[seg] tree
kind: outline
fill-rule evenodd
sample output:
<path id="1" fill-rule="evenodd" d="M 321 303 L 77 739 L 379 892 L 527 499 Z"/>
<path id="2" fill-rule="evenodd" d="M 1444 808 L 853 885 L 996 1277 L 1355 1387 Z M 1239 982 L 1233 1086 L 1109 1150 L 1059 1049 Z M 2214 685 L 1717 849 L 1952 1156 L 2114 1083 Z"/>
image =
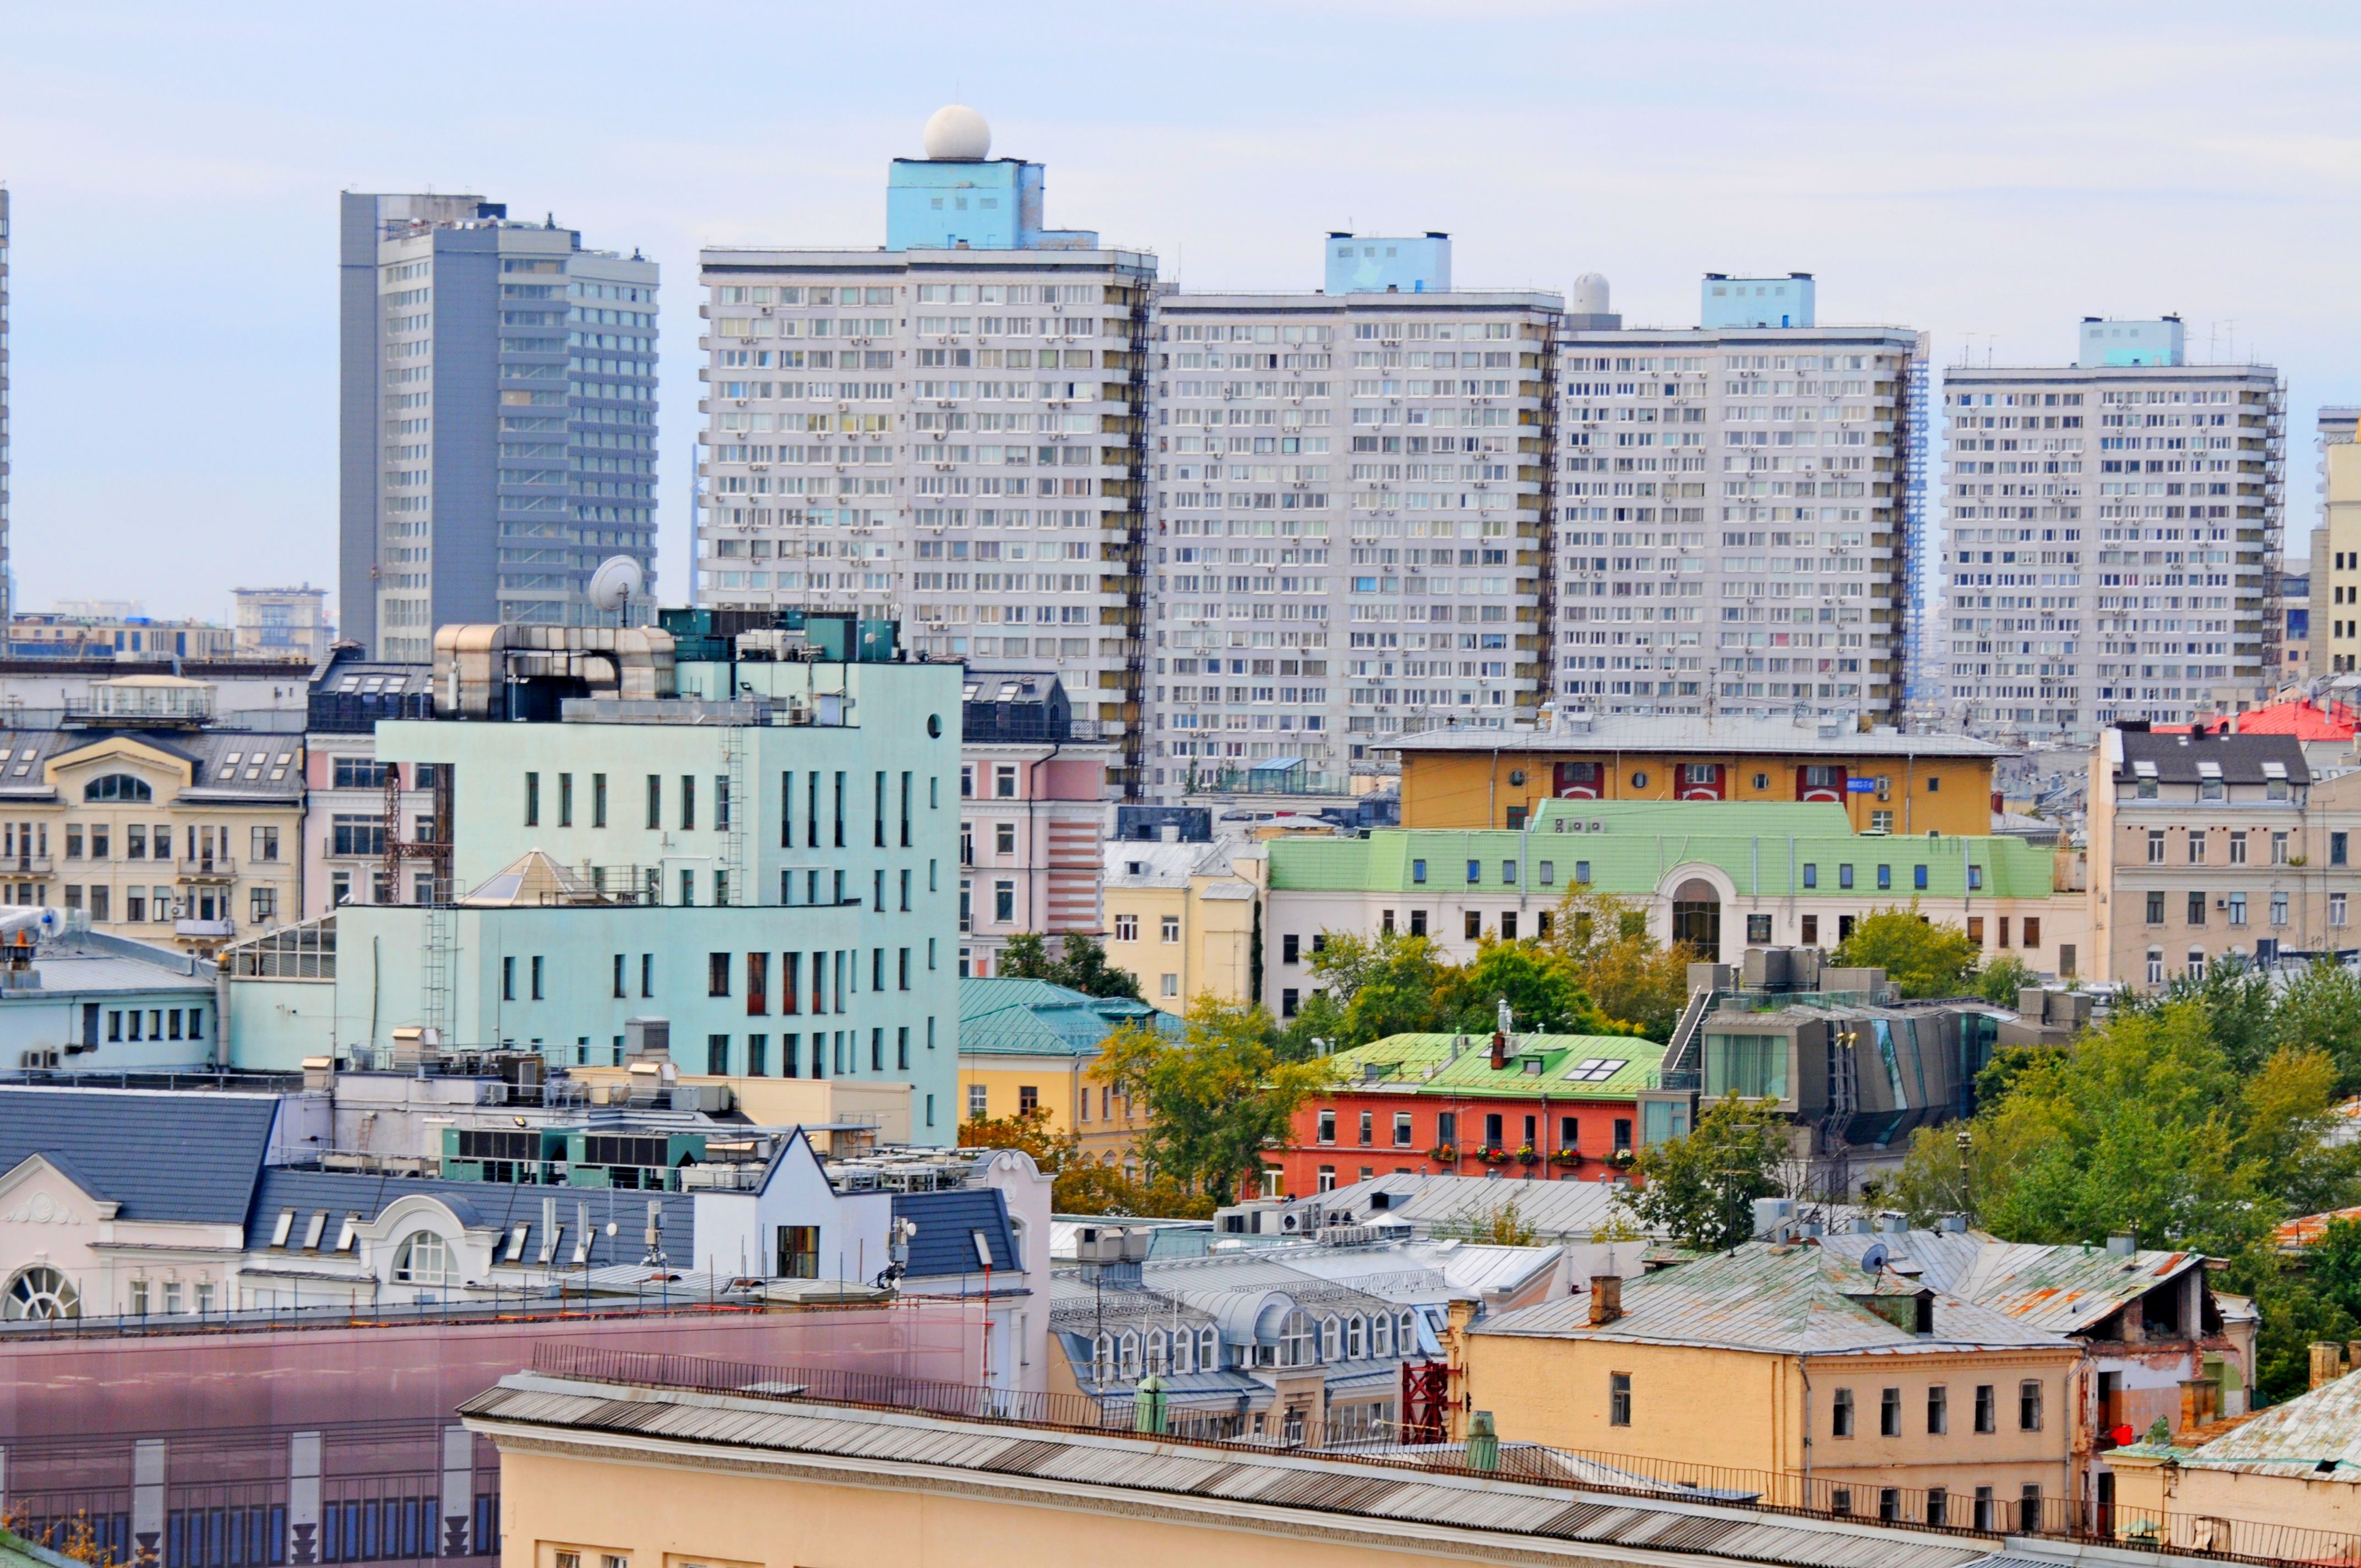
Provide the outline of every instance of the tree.
<path id="1" fill-rule="evenodd" d="M 1485 938 L 1472 963 L 1446 971 L 1440 988 L 1437 1026 L 1458 1033 L 1489 1036 L 1497 1026 L 1499 1003 L 1507 1002 L 1515 1028 L 1524 1032 L 1559 1034 L 1622 1034 L 1630 1029 L 1601 1015 L 1584 991 L 1570 961 L 1561 953 L 1539 943 Z"/>
<path id="2" fill-rule="evenodd" d="M 1752 1204 L 1754 1199 L 1786 1195 L 1781 1172 L 1792 1152 L 1793 1126 L 1772 1101 L 1747 1101 L 1731 1094 L 1705 1107 L 1690 1135 L 1653 1144 L 1639 1153 L 1634 1168 L 1644 1183 L 1625 1203 L 1650 1230 L 1668 1234 L 1683 1245 L 1700 1251 L 1732 1248 L 1753 1234 Z"/>
<path id="3" fill-rule="evenodd" d="M 2326 956 L 2319 958 L 2279 994 L 2277 1010 L 2278 1039 L 2286 1044 L 2316 1047 L 2327 1052 L 2338 1069 L 2336 1093 L 2346 1096 L 2361 1091 L 2361 975 Z"/>
<path id="4" fill-rule="evenodd" d="M 1060 953 L 1052 958 L 1046 938 L 1039 933 L 1023 932 L 1010 936 L 999 955 L 996 969 L 1001 977 L 1042 980 L 1097 997 L 1121 997 L 1144 1001 L 1137 977 L 1108 963 L 1104 947 L 1086 933 L 1068 932 L 1060 937 Z"/>
<path id="5" fill-rule="evenodd" d="M 1557 907 L 1547 945 L 1570 961 L 1576 981 L 1600 1014 L 1656 1042 L 1668 1040 L 1689 998 L 1687 966 L 1699 955 L 1685 942 L 1664 947 L 1648 933 L 1645 913 L 1632 903 L 1612 895 L 1570 888 Z"/>
<path id="6" fill-rule="evenodd" d="M 1533 1245 L 1538 1235 L 1536 1228 L 1523 1218 L 1518 1200 L 1511 1196 L 1507 1201 L 1488 1209 L 1471 1206 L 1430 1227 L 1433 1239 L 1463 1241 L 1470 1244 L 1521 1246 Z"/>
<path id="7" fill-rule="evenodd" d="M 1273 1047 L 1271 1019 L 1259 1005 L 1240 1005 L 1202 995 L 1191 1007 L 1179 1041 L 1139 1025 L 1126 1025 L 1110 1036 L 1102 1050 L 1100 1075 L 1141 1103 L 1150 1124 L 1139 1143 L 1152 1175 L 1224 1202 L 1257 1189 L 1264 1146 L 1289 1141 L 1293 1113 L 1303 1098 L 1331 1081 L 1335 1069 L 1327 1059 L 1282 1062 Z"/>
<path id="8" fill-rule="evenodd" d="M 1433 1032 L 1445 1027 L 1444 1001 L 1454 967 L 1442 958 L 1428 937 L 1389 932 L 1372 939 L 1344 933 L 1323 933 L 1322 949 L 1312 956 L 1312 973 L 1331 991 L 1342 1011 L 1335 1044 L 1341 1047 L 1357 1046 L 1398 1033 Z"/>
<path id="9" fill-rule="evenodd" d="M 2039 977 L 2014 953 L 1996 956 L 1973 977 L 1973 991 L 1984 1000 L 1996 1005 L 2015 1007 L 2020 990 L 2037 987 L 2040 984 Z"/>
<path id="10" fill-rule="evenodd" d="M 1048 1111 L 1038 1106 L 1009 1117 L 971 1120 L 961 1124 L 958 1135 L 962 1148 L 1016 1148 L 1033 1158 L 1038 1168 L 1052 1177 L 1051 1208 L 1057 1213 L 1202 1218 L 1211 1213 L 1212 1204 L 1172 1183 L 1140 1182 L 1126 1175 L 1121 1167 L 1098 1163 L 1081 1152 L 1078 1132 L 1059 1132 L 1049 1125 Z"/>
<path id="11" fill-rule="evenodd" d="M 1960 995 L 1973 974 L 1981 948 L 1959 927 L 1928 921 L 1918 914 L 1915 898 L 1907 910 L 1894 905 L 1865 915 L 1832 957 L 1835 967 L 1883 969 L 1905 998 Z"/>

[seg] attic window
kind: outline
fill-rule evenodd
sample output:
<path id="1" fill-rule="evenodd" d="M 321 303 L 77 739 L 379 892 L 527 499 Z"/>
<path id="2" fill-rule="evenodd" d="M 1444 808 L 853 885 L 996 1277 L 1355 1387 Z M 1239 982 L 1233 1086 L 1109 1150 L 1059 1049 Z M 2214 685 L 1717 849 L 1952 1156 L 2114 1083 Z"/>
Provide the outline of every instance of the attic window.
<path id="1" fill-rule="evenodd" d="M 348 1212 L 344 1218 L 338 1235 L 335 1250 L 338 1253 L 346 1253 L 352 1251 L 356 1244 L 360 1215 L 356 1212 Z"/>
<path id="2" fill-rule="evenodd" d="M 269 1245 L 275 1248 L 284 1247 L 291 1234 L 295 1212 L 292 1209 L 283 1209 L 276 1220 Z"/>
<path id="3" fill-rule="evenodd" d="M 1566 1073 L 1565 1079 L 1574 1081 L 1602 1081 L 1611 1077 L 1627 1064 L 1629 1058 L 1586 1058 Z"/>
<path id="4" fill-rule="evenodd" d="M 2136 777 L 2148 779 L 2153 779 L 2158 776 L 2157 765 L 2152 760 L 2136 760 L 2132 766 Z"/>
<path id="5" fill-rule="evenodd" d="M 511 1264 L 518 1262 L 522 1255 L 530 1227 L 530 1223 L 521 1223 L 514 1226 L 510 1234 L 502 1261 Z"/>
<path id="6" fill-rule="evenodd" d="M 327 1212 L 316 1211 L 312 1213 L 306 1224 L 302 1247 L 306 1251 L 317 1251 L 327 1222 Z"/>
<path id="7" fill-rule="evenodd" d="M 563 1234 L 565 1227 L 560 1223 L 544 1234 L 544 1239 L 537 1255 L 538 1264 L 547 1266 L 554 1257 Z"/>
<path id="8" fill-rule="evenodd" d="M 2201 760 L 2196 766 L 2201 778 L 2220 779 L 2223 772 L 2220 762 L 2208 760 Z"/>
<path id="9" fill-rule="evenodd" d="M 2262 773 L 2267 779 L 2285 779 L 2289 776 L 2286 766 L 2283 762 L 2275 761 L 2267 761 L 2262 763 Z"/>
<path id="10" fill-rule="evenodd" d="M 971 1234 L 980 1266 L 988 1271 L 994 1265 L 989 1241 L 985 1232 L 973 1229 Z"/>

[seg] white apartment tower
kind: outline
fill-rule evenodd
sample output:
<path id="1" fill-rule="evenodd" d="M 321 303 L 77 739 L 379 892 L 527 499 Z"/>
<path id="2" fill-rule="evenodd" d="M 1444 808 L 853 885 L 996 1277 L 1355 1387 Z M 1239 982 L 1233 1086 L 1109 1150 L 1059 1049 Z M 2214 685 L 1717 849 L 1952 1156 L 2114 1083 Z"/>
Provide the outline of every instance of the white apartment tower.
<path id="1" fill-rule="evenodd" d="M 6 627 L 14 609 L 14 582 L 9 546 L 9 429 L 8 408 L 9 360 L 8 337 L 8 256 L 11 223 L 8 191 L 0 185 L 0 627 Z"/>
<path id="2" fill-rule="evenodd" d="M 1555 293 L 1454 290 L 1447 236 L 1391 239 L 1331 234 L 1323 293 L 1162 293 L 1156 307 L 1156 516 L 1150 789 L 1163 795 L 1235 784 L 1257 763 L 1300 760 L 1310 788 L 1342 790 L 1350 773 L 1378 771 L 1375 748 L 1400 735 L 1442 725 L 1498 729 L 1532 720 L 1548 685 L 1547 614 L 1554 354 L 1564 302 Z"/>
<path id="3" fill-rule="evenodd" d="M 2280 663 L 2272 604 L 2284 540 L 2284 389 L 2273 367 L 2187 364 L 2178 319 L 2147 322 L 2084 321 L 2078 365 L 2057 367 L 1953 367 L 1945 371 L 1943 413 L 1949 447 L 1943 481 L 1950 521 L 1941 573 L 1944 712 L 1979 732 L 2016 734 L 2032 742 L 2084 745 L 2114 722 L 2185 723 L 2206 712 L 2234 712 L 2269 699 Z"/>
<path id="4" fill-rule="evenodd" d="M 975 111 L 954 104 L 928 121 L 924 159 L 895 159 L 889 177 L 887 245 L 871 249 L 708 248 L 701 254 L 705 429 L 698 467 L 697 602 L 729 609 L 827 608 L 898 618 L 915 652 L 985 669 L 1058 670 L 1082 721 L 1125 748 L 1112 781 L 1127 795 L 1141 790 L 1144 757 L 1148 322 L 1157 262 L 1149 254 L 1102 248 L 1093 234 L 1041 227 L 1042 167 L 989 155 L 989 131 Z"/>
<path id="5" fill-rule="evenodd" d="M 1924 526 L 1905 474 L 1912 440 L 1924 438 L 1926 334 L 1906 328 L 1818 326 L 1807 274 L 1779 280 L 1705 279 L 1700 320 L 1731 324 L 1665 329 L 1611 327 L 1604 279 L 1578 282 L 1575 314 L 1559 341 L 1554 689 L 1558 706 L 1623 713 L 1797 715 L 1891 723 L 1903 712 L 1910 557 Z M 1730 302 L 1731 289 L 1784 287 L 1778 325 L 1759 325 Z"/>

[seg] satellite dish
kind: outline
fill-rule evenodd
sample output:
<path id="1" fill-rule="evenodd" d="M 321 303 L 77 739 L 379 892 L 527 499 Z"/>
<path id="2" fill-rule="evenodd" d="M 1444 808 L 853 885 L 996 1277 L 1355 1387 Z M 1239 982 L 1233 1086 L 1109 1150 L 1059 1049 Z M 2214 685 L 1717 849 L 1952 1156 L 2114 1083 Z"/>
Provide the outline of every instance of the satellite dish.
<path id="1" fill-rule="evenodd" d="M 605 611 L 618 611 L 623 609 L 630 598 L 642 592 L 645 579 L 639 563 L 632 557 L 619 555 L 608 559 L 598 567 L 589 583 L 588 596 L 593 607 Z"/>
<path id="2" fill-rule="evenodd" d="M 1861 1266 L 1865 1272 L 1874 1274 L 1883 1270 L 1889 1259 L 1889 1249 L 1883 1242 L 1871 1244 L 1864 1251 L 1861 1257 Z"/>

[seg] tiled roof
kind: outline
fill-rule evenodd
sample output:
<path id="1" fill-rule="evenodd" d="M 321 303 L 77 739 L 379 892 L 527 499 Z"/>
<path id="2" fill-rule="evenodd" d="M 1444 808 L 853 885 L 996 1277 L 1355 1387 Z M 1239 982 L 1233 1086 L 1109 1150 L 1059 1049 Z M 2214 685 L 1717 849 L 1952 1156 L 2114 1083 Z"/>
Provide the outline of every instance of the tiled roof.
<path id="1" fill-rule="evenodd" d="M 1708 1256 L 1625 1282 L 1621 1315 L 1608 1325 L 1591 1326 L 1588 1297 L 1575 1297 L 1500 1315 L 1477 1325 L 1474 1332 L 1707 1346 L 1779 1354 L 1913 1354 L 1954 1352 L 1964 1348 L 2070 1349 L 2067 1340 L 1941 1291 L 1935 1296 L 1932 1334 L 1918 1336 L 1868 1308 L 1859 1298 L 1917 1293 L 1918 1284 L 1888 1272 L 1867 1275 L 1852 1258 L 1808 1243 L 1784 1246 L 1749 1243 L 1731 1254 Z"/>
<path id="2" fill-rule="evenodd" d="M 1376 829 L 1365 838 L 1278 839 L 1269 844 L 1272 891 L 1382 892 L 1444 896 L 1522 894 L 1554 904 L 1587 868 L 1593 891 L 1625 895 L 1652 895 L 1673 868 L 1705 861 L 1729 875 L 1740 898 L 1849 894 L 1878 902 L 1964 897 L 1969 866 L 1978 867 L 1984 896 L 2048 897 L 2054 889 L 2054 856 L 2048 849 L 2009 837 L 1856 835 L 1843 830 L 1841 806 L 1828 806 L 1830 831 L 1808 832 L 1792 813 L 1824 809 L 1785 804 L 1565 802 L 1546 804 L 1534 831 Z M 1878 887 L 1876 867 L 1891 867 L 1891 886 Z M 1842 888 L 1840 867 L 1853 867 L 1853 886 Z M 1517 862 L 1517 883 L 1507 883 L 1504 862 Z M 1927 887 L 1916 888 L 1916 867 L 1927 869 Z M 1814 868 L 1816 885 L 1802 885 L 1806 866 Z M 1467 862 L 1477 862 L 1478 880 L 1466 880 Z"/>
<path id="3" fill-rule="evenodd" d="M 2323 1238 L 2329 1223 L 2339 1221 L 2361 1221 L 2361 1205 L 2301 1216 L 2287 1221 L 2275 1228 L 2272 1238 L 2275 1245 L 2284 1248 L 2310 1246 Z"/>
<path id="4" fill-rule="evenodd" d="M 35 1155 L 51 1156 L 92 1198 L 118 1203 L 118 1216 L 127 1220 L 243 1224 L 267 1154 L 280 1100 L 269 1095 L 106 1090 L 89 1091 L 0 1086 L 0 1174 Z"/>
<path id="5" fill-rule="evenodd" d="M 1169 1036 L 1180 1032 L 1180 1021 L 1130 998 L 1099 998 L 1043 981 L 994 977 L 961 981 L 961 1055 L 1095 1057 L 1105 1037 L 1125 1025 L 1146 1019 Z"/>
<path id="6" fill-rule="evenodd" d="M 1505 1068 L 1490 1066 L 1489 1035 L 1414 1034 L 1396 1035 L 1333 1055 L 1342 1078 L 1328 1091 L 1450 1096 L 1629 1101 L 1642 1088 L 1663 1048 L 1645 1039 L 1611 1036 L 1520 1034 L 1510 1037 Z"/>

